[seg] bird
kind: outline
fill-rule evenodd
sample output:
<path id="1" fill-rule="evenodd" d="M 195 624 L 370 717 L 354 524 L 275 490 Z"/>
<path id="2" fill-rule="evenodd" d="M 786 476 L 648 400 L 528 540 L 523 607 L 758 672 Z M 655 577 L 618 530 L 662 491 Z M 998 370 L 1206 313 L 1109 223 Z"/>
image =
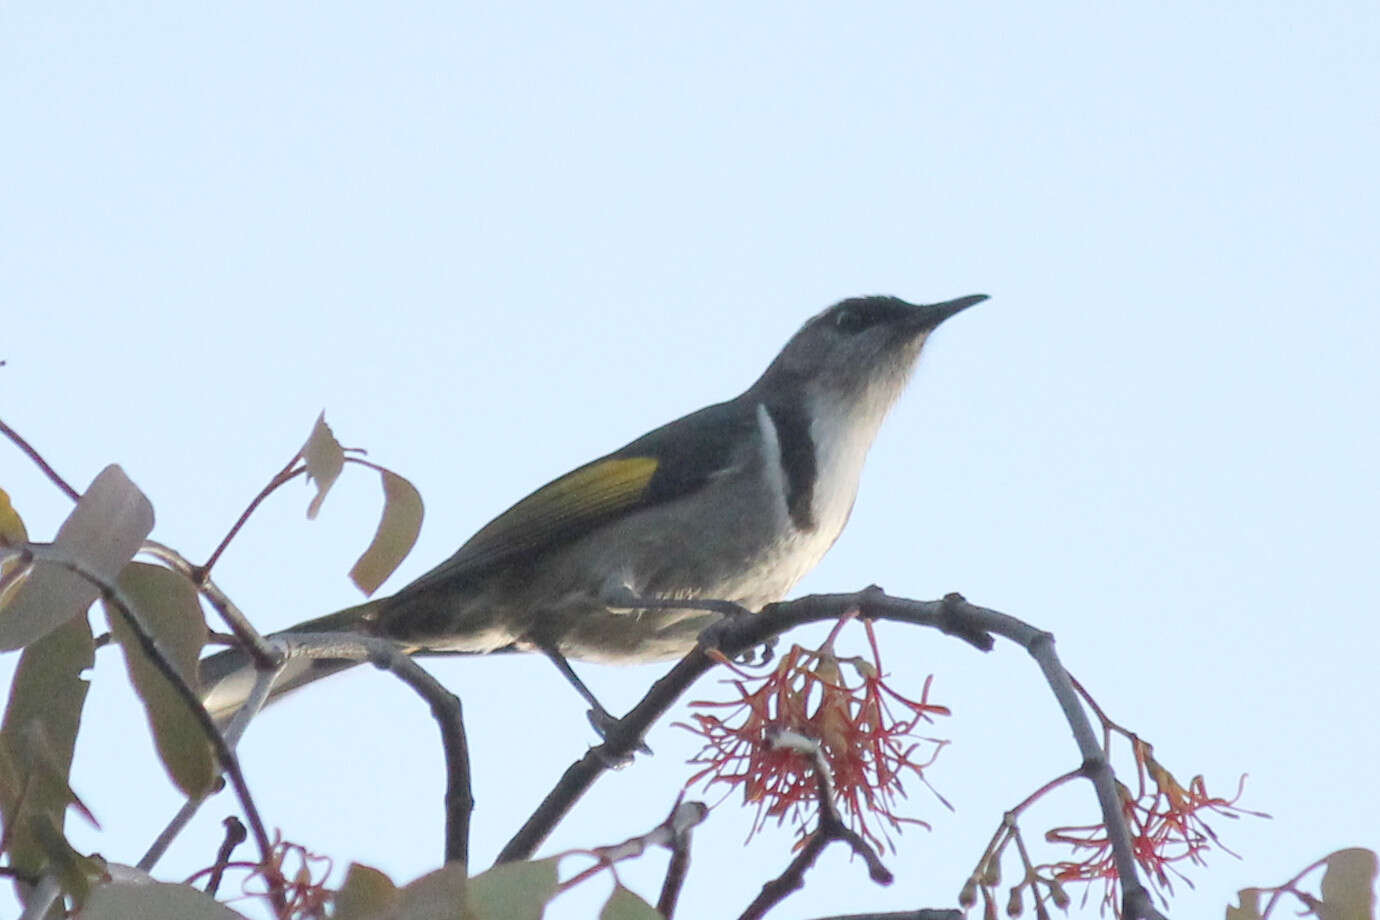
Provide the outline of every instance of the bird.
<path id="1" fill-rule="evenodd" d="M 612 721 L 569 666 L 569 660 L 606 664 L 646 663 L 680 658 L 694 648 L 702 632 L 731 607 L 753 612 L 782 599 L 837 541 L 851 514 L 865 460 L 885 416 L 905 388 L 929 335 L 943 322 L 988 297 L 976 294 L 922 306 L 882 295 L 845 298 L 808 319 L 751 385 L 738 396 L 680 417 L 542 486 L 484 525 L 450 557 L 396 592 L 276 633 L 351 633 L 390 640 L 408 654 L 531 651 L 546 654 L 591 704 L 595 723 Z M 200 661 L 202 699 L 212 717 L 224 720 L 245 702 L 255 679 L 254 664 L 245 650 L 232 647 Z M 353 665 L 353 660 L 292 658 L 275 680 L 273 697 Z"/>

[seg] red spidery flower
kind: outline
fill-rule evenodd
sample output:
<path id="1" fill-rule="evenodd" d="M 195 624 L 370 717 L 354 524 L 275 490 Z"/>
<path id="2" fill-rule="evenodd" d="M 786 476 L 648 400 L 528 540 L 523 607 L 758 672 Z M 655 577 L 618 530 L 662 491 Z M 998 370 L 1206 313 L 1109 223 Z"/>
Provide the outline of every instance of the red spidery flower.
<path id="1" fill-rule="evenodd" d="M 705 747 L 689 762 L 703 766 L 686 783 L 687 787 L 703 779 L 706 789 L 717 784 L 743 788 L 744 801 L 758 805 L 751 837 L 772 817 L 781 825 L 789 815 L 805 835 L 805 820 L 820 791 L 811 758 L 792 745 L 774 743 L 786 733 L 802 736 L 820 744 L 840 809 L 847 814 L 854 829 L 873 844 L 894 847 L 886 826 L 899 833 L 903 824 L 929 824 L 897 813 L 897 799 L 905 795 L 901 780 L 908 772 L 931 789 L 923 773 L 947 741 L 914 735 L 916 727 L 950 711 L 946 707 L 928 702 L 932 676 L 926 678 L 919 701 L 901 695 L 886 684 L 872 622 L 863 619 L 871 657 L 838 657 L 833 646 L 843 625 L 857 616 L 855 610 L 842 617 L 819 650 L 806 650 L 795 644 L 768 674 L 752 675 L 724 660 L 738 677 L 728 682 L 737 689 L 737 699 L 723 702 L 697 701 L 690 705 L 701 710 L 729 710 L 722 716 L 703 711 L 692 713 L 693 725 L 680 725 L 704 737 Z M 882 818 L 884 826 L 875 831 L 868 817 Z"/>
<path id="2" fill-rule="evenodd" d="M 1269 816 L 1235 806 L 1244 788 L 1244 775 L 1239 782 L 1237 792 L 1230 799 L 1208 794 L 1203 776 L 1195 776 L 1186 787 L 1153 757 L 1152 746 L 1137 737 L 1130 736 L 1138 769 L 1139 791 L 1135 796 L 1128 787 L 1118 783 L 1122 806 L 1131 834 L 1136 860 L 1161 890 L 1172 892 L 1171 873 L 1188 883 L 1188 879 L 1174 864 L 1187 860 L 1196 865 L 1205 865 L 1204 855 L 1215 846 L 1234 856 L 1204 819 L 1213 814 L 1232 819 L 1243 815 Z M 1095 825 L 1056 828 L 1045 834 L 1048 841 L 1069 845 L 1075 851 L 1089 851 L 1082 859 L 1069 859 L 1043 867 L 1059 882 L 1104 882 L 1103 908 L 1117 909 L 1118 878 L 1105 826 Z"/>

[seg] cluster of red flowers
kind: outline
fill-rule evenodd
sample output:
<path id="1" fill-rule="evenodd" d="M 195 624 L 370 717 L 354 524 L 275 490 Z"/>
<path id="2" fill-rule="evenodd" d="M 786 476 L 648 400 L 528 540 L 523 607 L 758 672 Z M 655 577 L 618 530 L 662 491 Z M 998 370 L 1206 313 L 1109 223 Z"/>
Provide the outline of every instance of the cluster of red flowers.
<path id="1" fill-rule="evenodd" d="M 301 845 L 285 841 L 276 835 L 271 857 L 267 863 L 227 862 L 200 871 L 187 880 L 185 884 L 193 884 L 199 877 L 230 869 L 247 870 L 248 876 L 242 885 L 246 897 L 263 899 L 273 904 L 276 917 L 313 918 L 324 917 L 334 895 L 325 883 L 332 870 L 332 861 L 327 857 L 313 853 Z"/>
<path id="2" fill-rule="evenodd" d="M 742 787 L 745 801 L 758 807 L 753 833 L 773 817 L 781 824 L 790 816 L 806 834 L 804 817 L 814 812 L 822 786 L 811 757 L 800 748 L 799 738 L 817 744 L 829 772 L 822 787 L 831 788 L 856 831 L 877 846 L 891 844 L 888 828 L 873 829 L 867 818 L 879 817 L 896 832 L 905 824 L 929 825 L 896 812 L 897 798 L 904 795 L 902 780 L 907 772 L 928 786 L 923 774 L 946 741 L 913 735 L 916 727 L 950 711 L 929 701 L 931 679 L 927 677 L 919 701 L 899 694 L 886 684 L 872 623 L 864 621 L 871 657 L 841 657 L 834 652 L 835 639 L 852 614 L 842 618 L 818 651 L 793 646 L 770 672 L 755 676 L 733 666 L 738 699 L 725 702 L 698 701 L 691 704 L 701 710 L 730 710 L 722 716 L 702 711 L 693 714 L 694 726 L 684 726 L 706 738 L 705 746 L 690 762 L 703 765 L 686 786 L 705 780 L 705 786 Z"/>
<path id="3" fill-rule="evenodd" d="M 1152 879 L 1164 891 L 1172 891 L 1171 872 L 1187 882 L 1187 878 L 1174 865 L 1186 860 L 1196 865 L 1205 865 L 1204 854 L 1215 847 L 1231 853 L 1203 818 L 1214 814 L 1235 820 L 1239 815 L 1269 816 L 1237 807 L 1244 783 L 1244 775 L 1231 799 L 1209 795 L 1203 776 L 1195 776 L 1186 787 L 1153 757 L 1152 746 L 1134 735 L 1129 735 L 1138 771 L 1138 791 L 1134 796 L 1126 785 L 1118 783 L 1124 813 L 1131 833 L 1136 860 Z M 1081 859 L 1070 859 L 1041 867 L 1041 871 L 1062 882 L 1104 883 L 1103 906 L 1117 909 L 1118 878 L 1106 829 L 1101 825 L 1056 828 L 1046 833 L 1046 839 L 1086 853 Z"/>
<path id="4" fill-rule="evenodd" d="M 757 805 L 753 834 L 774 817 L 779 825 L 791 820 L 805 840 L 811 831 L 808 822 L 825 794 L 861 836 L 874 846 L 894 848 L 890 832 L 924 822 L 896 811 L 907 774 L 929 787 L 924 772 L 947 742 L 915 735 L 916 728 L 949 710 L 928 700 L 932 678 L 926 678 L 919 700 L 903 696 L 886 684 L 872 623 L 862 620 L 871 652 L 867 657 L 843 657 L 835 652 L 835 640 L 851 615 L 843 617 L 817 651 L 794 646 L 768 672 L 754 675 L 724 660 L 734 672 L 735 699 L 722 702 L 696 701 L 690 729 L 704 738 L 704 746 L 690 762 L 701 767 L 687 783 L 742 791 L 745 802 Z M 1186 860 L 1202 866 L 1206 852 L 1215 847 L 1229 852 L 1206 821 L 1212 817 L 1264 816 L 1238 807 L 1241 788 L 1230 799 L 1210 794 L 1201 775 L 1184 785 L 1154 758 L 1151 745 L 1115 723 L 1078 687 L 1101 722 L 1108 755 L 1115 735 L 1129 741 L 1138 773 L 1137 792 L 1117 783 L 1136 858 L 1157 888 L 1172 892 L 1171 874 L 1187 880 L 1176 866 Z M 1047 841 L 1073 848 L 1069 859 L 1037 866 L 1022 842 L 1017 817 L 1052 790 L 1084 775 L 1076 769 L 1043 785 L 1007 814 L 959 900 L 971 907 L 979 893 L 994 911 L 1003 850 L 1014 841 L 1025 870 L 1012 890 L 1008 910 L 1018 912 L 1027 887 L 1034 898 L 1037 914 L 1046 915 L 1045 900 L 1066 909 L 1065 883 L 1103 884 L 1102 906 L 1120 910 L 1118 876 L 1108 833 L 1102 824 L 1056 828 L 1045 834 Z"/>

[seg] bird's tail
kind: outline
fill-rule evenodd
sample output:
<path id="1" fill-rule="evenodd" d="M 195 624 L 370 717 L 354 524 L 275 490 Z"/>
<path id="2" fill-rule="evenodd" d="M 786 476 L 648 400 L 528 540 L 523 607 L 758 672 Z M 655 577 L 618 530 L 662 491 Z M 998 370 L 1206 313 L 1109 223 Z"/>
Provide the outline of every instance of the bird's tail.
<path id="1" fill-rule="evenodd" d="M 199 662 L 201 698 L 209 713 L 218 722 L 226 720 L 246 702 L 252 690 L 257 674 L 251 656 L 241 648 L 232 648 L 212 655 Z M 314 659 L 299 657 L 289 660 L 275 681 L 269 696 L 270 701 L 290 691 L 319 679 L 352 667 L 361 662 L 345 659 Z M 377 605 L 377 601 L 363 604 L 300 623 L 280 633 L 367 632 L 366 614 Z"/>

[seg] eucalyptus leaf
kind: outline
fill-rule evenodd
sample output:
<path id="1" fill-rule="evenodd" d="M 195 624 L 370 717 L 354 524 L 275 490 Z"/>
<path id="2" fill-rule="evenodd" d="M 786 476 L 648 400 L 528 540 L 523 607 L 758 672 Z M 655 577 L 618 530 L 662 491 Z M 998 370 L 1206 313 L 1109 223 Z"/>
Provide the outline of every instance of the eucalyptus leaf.
<path id="1" fill-rule="evenodd" d="M 343 470 L 344 451 L 325 421 L 323 411 L 316 421 L 307 441 L 302 448 L 301 455 L 305 463 L 308 478 L 316 483 L 317 493 L 308 506 L 307 519 L 315 519 L 329 490 Z"/>
<path id="2" fill-rule="evenodd" d="M 77 920 L 187 920 L 245 920 L 243 915 L 218 902 L 206 894 L 187 885 L 156 882 L 110 882 L 93 888 L 84 906 L 76 915 Z"/>
<path id="3" fill-rule="evenodd" d="M 664 920 L 663 915 L 638 895 L 618 884 L 614 888 L 608 900 L 599 914 L 599 920 Z"/>
<path id="4" fill-rule="evenodd" d="M 386 874 L 372 867 L 354 863 L 349 868 L 341 888 L 335 895 L 332 920 L 380 920 L 392 917 L 397 908 L 400 898 L 399 891 Z"/>
<path id="5" fill-rule="evenodd" d="M 423 503 L 419 492 L 408 480 L 390 471 L 380 470 L 385 501 L 383 513 L 373 540 L 350 571 L 350 578 L 367 597 L 376 591 L 396 569 L 414 546 L 422 525 Z"/>
<path id="6" fill-rule="evenodd" d="M 207 792 L 216 778 L 214 750 L 185 699 L 173 688 L 168 679 L 148 657 L 136 633 L 109 600 L 105 604 L 111 632 L 122 648 L 132 684 L 144 705 L 160 758 L 177 787 L 190 798 Z M 197 691 L 197 662 L 208 634 L 196 590 L 185 577 L 164 567 L 133 562 L 120 573 L 119 588 L 138 619 L 191 690 Z"/>
<path id="7" fill-rule="evenodd" d="M 1317 910 L 1318 915 L 1329 920 L 1374 920 L 1374 885 L 1377 874 L 1377 857 L 1375 852 L 1362 848 L 1350 848 L 1337 851 L 1329 855 L 1326 860 L 1327 867 L 1320 886 L 1323 904 Z"/>
<path id="8" fill-rule="evenodd" d="M 131 560 L 155 525 L 152 505 L 117 465 L 110 465 L 97 476 L 58 531 L 51 551 L 108 584 L 113 584 L 122 568 Z M 28 645 L 84 612 L 100 594 L 100 586 L 73 571 L 53 563 L 39 563 L 15 592 L 0 615 L 0 650 L 12 650 Z"/>
<path id="9" fill-rule="evenodd" d="M 469 915 L 466 910 L 467 902 L 467 867 L 461 863 L 451 863 L 413 881 L 400 890 L 398 903 L 393 913 L 385 915 L 388 920 L 466 920 Z"/>
<path id="10" fill-rule="evenodd" d="M 541 860 L 500 864 L 470 879 L 466 920 L 539 920 L 547 903 L 556 895 L 558 886 L 557 857 Z"/>
<path id="11" fill-rule="evenodd" d="M 49 850 L 37 835 L 30 818 L 42 816 L 59 836 L 63 830 L 67 806 L 75 799 L 68 784 L 74 746 L 89 682 L 80 675 L 94 662 L 94 642 L 87 618 L 78 615 L 26 648 L 16 669 L 6 710 L 0 726 L 0 742 L 7 764 L 5 789 L 0 801 L 7 836 L 8 864 L 18 872 L 38 876 L 49 864 Z"/>

